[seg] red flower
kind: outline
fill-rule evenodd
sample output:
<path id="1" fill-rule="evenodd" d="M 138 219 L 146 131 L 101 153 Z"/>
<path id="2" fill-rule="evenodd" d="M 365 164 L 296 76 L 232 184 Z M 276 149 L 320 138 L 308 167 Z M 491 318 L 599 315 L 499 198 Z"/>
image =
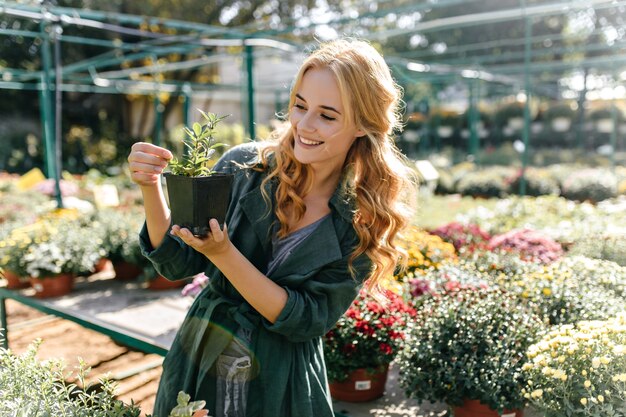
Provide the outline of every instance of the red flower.
<path id="1" fill-rule="evenodd" d="M 380 346 L 380 351 L 384 353 L 386 355 L 391 355 L 393 352 L 393 348 L 389 345 L 385 343 L 381 343 Z"/>
<path id="2" fill-rule="evenodd" d="M 405 334 L 405 327 L 409 320 L 416 315 L 416 311 L 405 302 L 402 297 L 389 291 L 383 294 L 386 298 L 386 303 L 381 303 L 363 289 L 347 311 L 327 334 L 324 340 L 325 361 L 330 380 L 340 380 L 353 370 L 360 368 L 370 368 L 390 363 L 404 342 Z"/>

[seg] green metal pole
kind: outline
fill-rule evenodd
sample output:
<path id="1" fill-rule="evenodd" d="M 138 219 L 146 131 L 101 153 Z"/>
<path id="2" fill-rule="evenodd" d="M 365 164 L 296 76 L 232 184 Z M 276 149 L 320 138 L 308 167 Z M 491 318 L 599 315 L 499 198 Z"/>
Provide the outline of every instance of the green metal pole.
<path id="1" fill-rule="evenodd" d="M 153 144 L 160 146 L 161 144 L 161 140 L 162 120 L 163 116 L 164 106 L 160 99 L 158 92 L 155 96 L 154 100 L 155 120 L 153 134 Z"/>
<path id="2" fill-rule="evenodd" d="M 6 310 L 6 299 L 0 296 L 0 340 L 1 342 L 0 347 L 5 348 L 3 349 L 8 349 L 8 330 Z"/>
<path id="3" fill-rule="evenodd" d="M 585 122 L 585 106 L 587 90 L 587 84 L 588 74 L 589 70 L 585 67 L 583 76 L 584 78 L 583 89 L 579 96 L 578 103 L 578 127 L 576 131 L 576 146 L 580 149 L 584 148 L 583 139 L 583 134 Z"/>
<path id="4" fill-rule="evenodd" d="M 191 126 L 190 112 L 191 100 L 192 99 L 191 94 L 191 88 L 188 83 L 185 83 L 182 89 L 183 105 L 183 122 L 184 126 Z M 189 147 L 185 146 L 185 154 L 188 156 L 191 151 Z M 184 141 L 186 142 L 190 141 L 190 139 L 185 133 Z"/>
<path id="5" fill-rule="evenodd" d="M 478 117 L 477 100 L 477 79 L 470 80 L 469 89 L 470 94 L 469 97 L 469 107 L 468 118 L 470 138 L 469 139 L 469 154 L 473 155 L 475 162 L 478 154 L 479 141 L 476 126 Z"/>
<path id="6" fill-rule="evenodd" d="M 617 143 L 617 131 L 618 127 L 617 112 L 616 99 L 614 94 L 612 101 L 611 112 L 611 116 L 613 127 L 610 136 L 610 143 L 611 149 L 610 162 L 612 171 L 615 173 L 615 155 Z"/>
<path id="7" fill-rule="evenodd" d="M 62 208 L 60 189 L 60 181 L 55 152 L 54 130 L 54 118 L 52 108 L 52 101 L 51 90 L 53 81 L 51 73 L 50 39 L 46 31 L 46 23 L 42 20 L 40 24 L 40 28 L 42 39 L 42 44 L 41 48 L 43 69 L 41 76 L 40 103 L 41 118 L 43 126 L 43 132 L 45 155 L 45 162 L 46 176 L 53 179 L 55 183 L 57 203 Z"/>
<path id="8" fill-rule="evenodd" d="M 251 140 L 256 140 L 255 125 L 254 87 L 253 66 L 254 68 L 253 53 L 253 47 L 250 45 L 245 45 L 245 55 L 247 83 L 247 102 L 248 124 L 248 133 Z"/>
<path id="9" fill-rule="evenodd" d="M 188 83 L 185 83 L 182 88 L 183 104 L 183 124 L 186 126 L 190 126 L 190 118 L 191 94 L 191 88 Z"/>
<path id="10" fill-rule="evenodd" d="M 529 17 L 525 15 L 525 28 L 524 71 L 525 97 L 526 95 L 524 110 L 524 126 L 522 135 L 524 146 L 522 157 L 522 170 L 521 174 L 519 192 L 521 196 L 525 196 L 527 185 L 525 174 L 528 163 L 529 150 L 530 128 L 530 100 L 531 98 L 529 68 L 530 70 L 530 63 L 531 43 L 530 41 L 532 29 L 532 23 Z M 526 0 L 522 0 L 522 4 L 524 11 L 526 8 Z"/>
<path id="11" fill-rule="evenodd" d="M 63 203 L 60 183 L 62 164 L 62 94 L 61 87 L 63 83 L 62 77 L 61 48 L 59 37 L 62 30 L 60 25 L 52 25 L 54 40 L 55 81 L 55 84 L 54 126 L 55 152 L 55 191 L 58 208 L 63 208 Z"/>

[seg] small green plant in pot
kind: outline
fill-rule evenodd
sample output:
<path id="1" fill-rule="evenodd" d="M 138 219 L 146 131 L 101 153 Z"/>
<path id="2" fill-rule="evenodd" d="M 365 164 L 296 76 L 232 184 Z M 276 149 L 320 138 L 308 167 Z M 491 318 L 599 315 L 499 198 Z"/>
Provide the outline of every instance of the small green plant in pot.
<path id="1" fill-rule="evenodd" d="M 216 173 L 209 166 L 217 149 L 226 145 L 215 141 L 214 137 L 216 125 L 224 118 L 212 113 L 201 112 L 204 119 L 203 123 L 194 123 L 191 129 L 185 126 L 184 130 L 189 140 L 184 142 L 187 149 L 186 153 L 181 160 L 174 158 L 170 163 L 170 172 L 165 173 L 169 202 L 173 223 L 189 229 L 195 236 L 206 236 L 209 231 L 208 223 L 211 218 L 217 219 L 220 224 L 224 224 L 232 182 L 232 175 Z"/>

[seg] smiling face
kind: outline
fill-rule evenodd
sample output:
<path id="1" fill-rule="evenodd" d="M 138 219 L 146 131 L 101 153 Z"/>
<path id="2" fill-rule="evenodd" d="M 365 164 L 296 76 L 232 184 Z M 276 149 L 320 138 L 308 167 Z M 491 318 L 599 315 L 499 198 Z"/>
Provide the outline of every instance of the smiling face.
<path id="1" fill-rule="evenodd" d="M 290 113 L 290 118 L 294 139 L 294 153 L 297 160 L 303 164 L 309 164 L 317 171 L 322 170 L 326 172 L 341 170 L 349 150 L 356 138 L 364 135 L 363 131 L 357 128 L 348 110 L 344 108 L 339 87 L 334 75 L 329 69 L 312 67 L 305 73 L 295 94 L 295 101 Z"/>

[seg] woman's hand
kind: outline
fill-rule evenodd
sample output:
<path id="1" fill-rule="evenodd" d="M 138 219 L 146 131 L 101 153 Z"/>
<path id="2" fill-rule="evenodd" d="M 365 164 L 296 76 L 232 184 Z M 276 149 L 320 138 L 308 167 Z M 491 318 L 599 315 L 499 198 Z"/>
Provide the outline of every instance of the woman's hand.
<path id="1" fill-rule="evenodd" d="M 128 157 L 129 167 L 132 181 L 141 186 L 152 186 L 157 184 L 159 176 L 172 158 L 171 152 L 164 148 L 145 142 L 138 142 L 132 145 L 131 151 Z"/>
<path id="2" fill-rule="evenodd" d="M 220 229 L 218 221 L 215 219 L 211 219 L 209 223 L 210 232 L 207 237 L 202 239 L 193 235 L 190 230 L 181 227 L 177 225 L 173 225 L 170 232 L 171 234 L 179 237 L 185 243 L 197 251 L 203 254 L 209 259 L 213 256 L 223 254 L 230 248 L 231 244 L 228 234 L 227 226 L 225 224 L 223 230 Z"/>

